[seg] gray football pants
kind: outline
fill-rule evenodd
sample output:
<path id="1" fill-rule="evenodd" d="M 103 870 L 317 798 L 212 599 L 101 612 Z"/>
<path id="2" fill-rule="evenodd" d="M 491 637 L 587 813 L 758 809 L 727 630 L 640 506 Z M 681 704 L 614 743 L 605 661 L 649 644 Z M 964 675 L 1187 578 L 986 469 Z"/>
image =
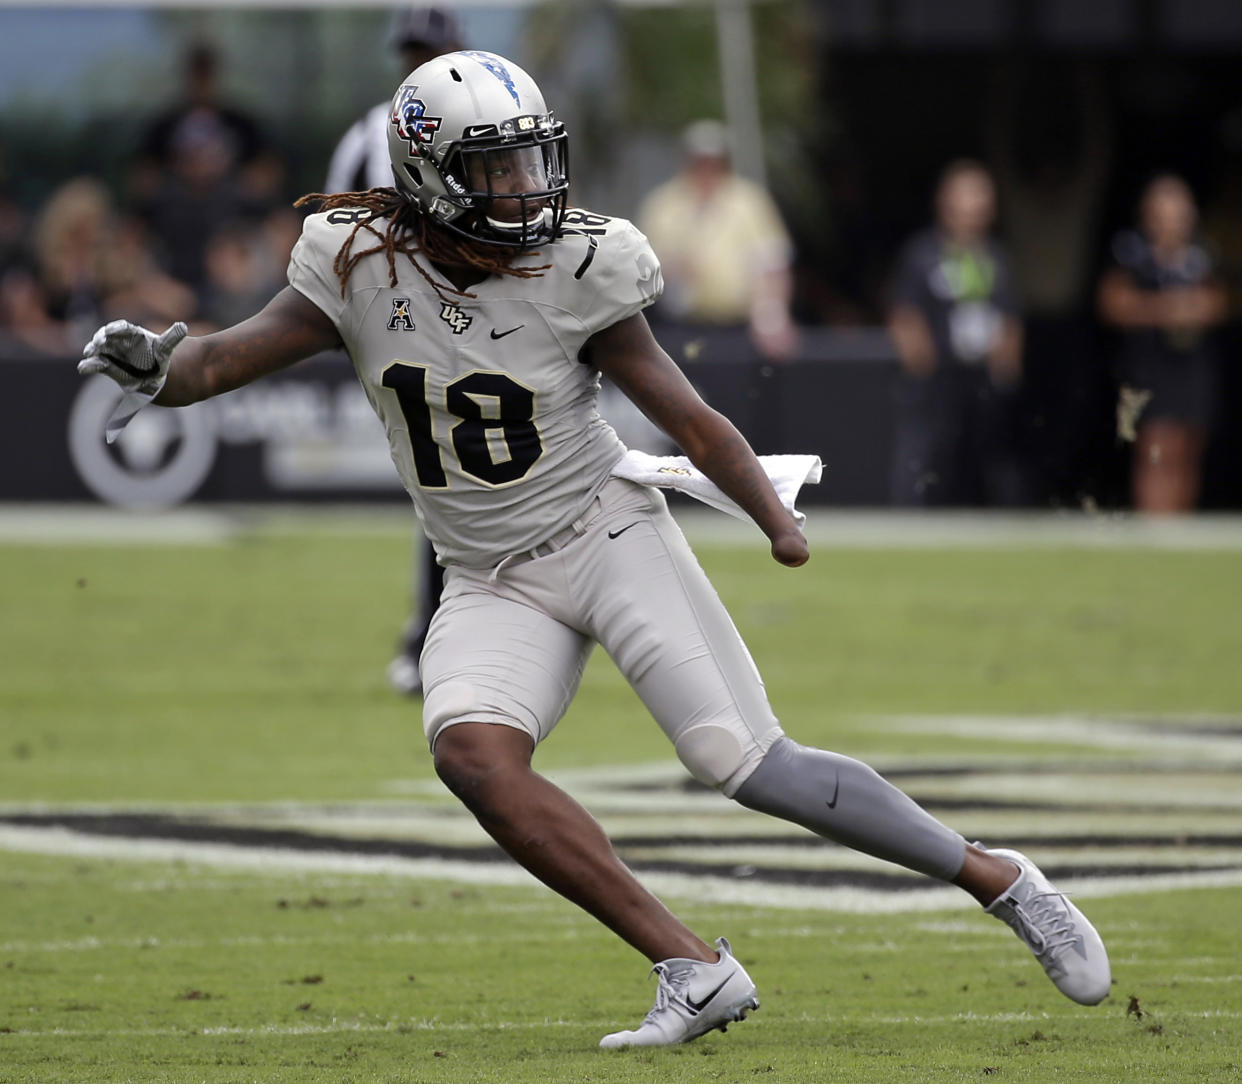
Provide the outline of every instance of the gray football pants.
<path id="1" fill-rule="evenodd" d="M 581 519 L 534 551 L 509 557 L 494 571 L 449 567 L 441 603 L 428 636 L 421 663 L 425 687 L 423 725 L 432 746 L 443 728 L 464 722 L 491 722 L 526 730 L 535 742 L 543 741 L 568 708 L 594 643 L 602 645 L 673 744 L 678 756 L 695 777 L 732 795 L 782 733 L 756 668 L 730 618 L 656 489 L 612 478 Z"/>
<path id="2" fill-rule="evenodd" d="M 495 723 L 525 730 L 537 744 L 547 736 L 569 707 L 594 642 L 605 649 L 673 744 L 679 758 L 695 778 L 747 806 L 799 824 L 844 845 L 947 880 L 956 875 L 964 857 L 964 841 L 864 765 L 849 758 L 801 746 L 785 738 L 749 652 L 657 490 L 613 478 L 578 521 L 531 552 L 512 556 L 492 571 L 449 567 L 442 599 L 423 652 L 424 726 L 431 747 L 445 727 L 467 722 Z"/>

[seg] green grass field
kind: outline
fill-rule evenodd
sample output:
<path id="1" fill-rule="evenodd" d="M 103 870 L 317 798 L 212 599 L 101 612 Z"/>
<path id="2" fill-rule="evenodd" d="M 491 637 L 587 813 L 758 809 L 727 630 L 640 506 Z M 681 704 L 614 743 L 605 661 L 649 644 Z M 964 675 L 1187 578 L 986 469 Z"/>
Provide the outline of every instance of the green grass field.
<path id="1" fill-rule="evenodd" d="M 1212 534 L 1210 544 L 1137 545 L 1129 538 L 927 545 L 917 522 L 899 528 L 902 546 L 848 544 L 820 520 L 812 564 L 786 571 L 710 519 L 693 520 L 699 552 L 758 660 L 777 712 L 793 737 L 867 759 L 965 834 L 1021 846 L 1073 892 L 1110 944 L 1115 994 L 1093 1010 L 1063 1000 L 1013 935 L 954 892 L 892 871 L 687 786 L 665 741 L 604 657 L 595 657 L 575 705 L 537 759 L 598 815 L 640 874 L 704 936 L 728 935 L 759 985 L 762 1009 L 745 1023 L 673 1051 L 598 1052 L 599 1035 L 640 1021 L 654 993 L 643 960 L 590 920 L 495 856 L 432 776 L 416 706 L 389 693 L 382 672 L 408 604 L 409 530 L 391 517 L 222 518 L 202 539 L 138 518 L 120 533 L 11 531 L 0 545 L 0 1082 L 831 1081 L 1214 1081 L 1242 1079 L 1242 785 L 1242 530 Z"/>

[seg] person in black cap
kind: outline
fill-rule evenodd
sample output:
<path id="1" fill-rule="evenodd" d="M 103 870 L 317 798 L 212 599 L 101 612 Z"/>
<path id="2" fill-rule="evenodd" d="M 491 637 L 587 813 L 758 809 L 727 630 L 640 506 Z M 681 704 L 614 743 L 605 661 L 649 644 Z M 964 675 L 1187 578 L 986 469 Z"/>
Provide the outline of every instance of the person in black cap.
<path id="1" fill-rule="evenodd" d="M 337 145 L 330 161 L 324 192 L 331 193 L 365 190 L 394 184 L 387 136 L 392 108 L 389 99 L 374 106 L 351 126 Z M 386 668 L 389 682 L 396 691 L 411 697 L 422 693 L 419 659 L 432 617 L 438 605 L 443 586 L 443 572 L 428 541 L 420 538 L 415 546 L 413 611 L 401 635 L 397 653 Z M 389 42 L 400 58 L 404 73 L 408 73 L 434 57 L 464 48 L 459 24 L 452 13 L 438 6 L 416 6 L 398 10 L 393 19 Z"/>

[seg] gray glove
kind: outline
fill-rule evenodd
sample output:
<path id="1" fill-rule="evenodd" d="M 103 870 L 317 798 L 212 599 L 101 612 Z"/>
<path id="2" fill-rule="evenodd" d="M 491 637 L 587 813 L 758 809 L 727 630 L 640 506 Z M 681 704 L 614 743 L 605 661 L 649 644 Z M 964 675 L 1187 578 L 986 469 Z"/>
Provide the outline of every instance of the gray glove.
<path id="1" fill-rule="evenodd" d="M 112 443 L 133 417 L 156 396 L 165 383 L 173 349 L 187 335 L 187 325 L 182 322 L 173 323 L 161 336 L 126 320 L 117 320 L 104 325 L 94 335 L 83 351 L 83 360 L 78 363 L 78 372 L 82 375 L 101 373 L 115 381 L 125 392 L 106 424 L 105 435 L 108 443 Z"/>

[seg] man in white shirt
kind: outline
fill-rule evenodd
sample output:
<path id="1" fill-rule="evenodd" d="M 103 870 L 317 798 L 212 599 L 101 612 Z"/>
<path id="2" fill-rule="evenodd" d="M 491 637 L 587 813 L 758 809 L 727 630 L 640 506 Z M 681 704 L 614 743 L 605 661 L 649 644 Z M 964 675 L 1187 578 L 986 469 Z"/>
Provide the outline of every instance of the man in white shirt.
<path id="1" fill-rule="evenodd" d="M 765 188 L 739 175 L 733 168 L 727 131 L 721 122 L 703 119 L 688 126 L 682 137 L 684 160 L 677 174 L 651 191 L 641 205 L 635 222 L 650 241 L 663 267 L 666 292 L 658 314 L 666 319 L 695 326 L 747 328 L 752 343 L 761 356 L 779 361 L 795 352 L 799 338 L 791 315 L 793 243 L 777 206 Z"/>

